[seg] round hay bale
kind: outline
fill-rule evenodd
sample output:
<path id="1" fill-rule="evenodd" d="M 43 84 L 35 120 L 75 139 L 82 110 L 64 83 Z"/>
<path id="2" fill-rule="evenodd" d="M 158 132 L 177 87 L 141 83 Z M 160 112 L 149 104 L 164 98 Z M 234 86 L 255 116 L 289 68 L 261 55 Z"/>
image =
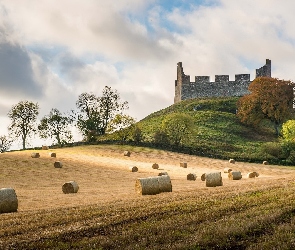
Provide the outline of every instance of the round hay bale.
<path id="1" fill-rule="evenodd" d="M 205 174 L 206 182 L 206 187 L 211 187 L 222 186 L 223 184 L 222 179 L 221 172 L 215 172 L 211 173 L 207 173 Z"/>
<path id="2" fill-rule="evenodd" d="M 48 154 L 50 155 L 48 156 L 56 158 L 56 153 L 52 152 Z"/>
<path id="3" fill-rule="evenodd" d="M 187 180 L 191 180 L 195 181 L 197 177 L 196 174 L 190 173 L 187 175 Z"/>
<path id="4" fill-rule="evenodd" d="M 138 172 L 138 168 L 135 166 L 130 166 L 129 169 L 131 172 Z"/>
<path id="5" fill-rule="evenodd" d="M 42 150 L 48 150 L 50 148 L 48 146 L 42 145 Z"/>
<path id="6" fill-rule="evenodd" d="M 152 166 L 153 169 L 159 169 L 159 165 L 156 163 L 155 162 Z"/>
<path id="7" fill-rule="evenodd" d="M 166 172 L 161 172 L 157 175 L 159 176 L 168 175 L 168 173 Z"/>
<path id="8" fill-rule="evenodd" d="M 224 173 L 229 173 L 233 170 L 231 168 L 224 168 Z"/>
<path id="9" fill-rule="evenodd" d="M 126 156 L 130 157 L 131 153 L 130 151 L 124 151 L 124 156 Z"/>
<path id="10" fill-rule="evenodd" d="M 158 177 L 149 177 L 147 178 L 138 178 L 136 181 L 135 185 L 135 189 L 136 193 L 143 195 L 153 195 L 158 194 L 160 193 Z"/>
<path id="11" fill-rule="evenodd" d="M 206 174 L 204 172 L 201 176 L 201 180 L 204 181 L 206 180 Z"/>
<path id="12" fill-rule="evenodd" d="M 255 172 L 251 172 L 247 174 L 247 178 L 255 178 L 256 177 L 256 173 Z"/>
<path id="13" fill-rule="evenodd" d="M 62 168 L 62 162 L 58 161 L 57 161 L 55 162 L 54 163 L 54 167 L 57 168 Z"/>
<path id="14" fill-rule="evenodd" d="M 187 163 L 183 162 L 181 164 L 180 162 L 180 167 L 185 168 L 187 168 Z"/>
<path id="15" fill-rule="evenodd" d="M 32 153 L 31 156 L 33 158 L 40 158 L 40 154 L 35 152 L 36 153 Z"/>
<path id="16" fill-rule="evenodd" d="M 63 193 L 66 194 L 73 193 L 77 193 L 79 189 L 79 188 L 78 184 L 74 181 L 69 181 L 71 182 L 67 182 L 63 184 L 62 189 Z"/>
<path id="17" fill-rule="evenodd" d="M 238 180 L 242 179 L 242 175 L 240 171 L 232 171 L 228 174 L 228 178 L 232 180 Z"/>
<path id="18" fill-rule="evenodd" d="M 259 173 L 257 172 L 253 172 L 256 176 L 257 178 L 259 175 Z"/>
<path id="19" fill-rule="evenodd" d="M 158 176 L 159 190 L 160 194 L 162 192 L 172 192 L 172 185 L 171 180 L 169 176 L 170 175 L 161 175 L 163 176 Z"/>
<path id="20" fill-rule="evenodd" d="M 235 164 L 235 160 L 234 159 L 230 159 L 229 162 L 229 163 L 234 164 Z"/>
<path id="21" fill-rule="evenodd" d="M 18 201 L 17 196 L 14 189 L 10 188 L 4 188 L 0 189 L 0 213 L 4 213 L 17 212 L 18 206 Z"/>
<path id="22" fill-rule="evenodd" d="M 263 165 L 269 165 L 268 161 L 263 161 Z"/>

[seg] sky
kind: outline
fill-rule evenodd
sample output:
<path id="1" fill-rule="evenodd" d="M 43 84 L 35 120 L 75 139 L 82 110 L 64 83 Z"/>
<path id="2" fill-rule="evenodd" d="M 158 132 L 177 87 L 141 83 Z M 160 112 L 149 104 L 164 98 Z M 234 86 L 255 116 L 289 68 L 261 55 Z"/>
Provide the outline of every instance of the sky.
<path id="1" fill-rule="evenodd" d="M 11 122 L 7 115 L 12 106 L 23 100 L 37 102 L 40 107 L 39 120 L 54 108 L 67 112 L 76 108 L 75 104 L 80 94 L 84 92 L 100 95 L 104 87 L 108 86 L 118 91 L 122 100 L 130 103 L 127 113 L 138 121 L 150 114 L 173 104 L 177 62 L 182 62 L 185 74 L 190 75 L 192 82 L 195 75 L 209 75 L 214 82 L 214 74 L 228 74 L 233 81 L 235 74 L 251 74 L 251 79 L 255 78 L 255 69 L 264 65 L 266 59 L 272 59 L 272 76 L 282 79 L 295 81 L 295 29 L 294 0 L 250 0 L 244 1 L 226 0 L 86 0 L 0 0 L 0 135 L 8 135 L 7 127 Z M 39 141 L 35 138 L 36 143 L 46 144 L 46 141 Z"/>

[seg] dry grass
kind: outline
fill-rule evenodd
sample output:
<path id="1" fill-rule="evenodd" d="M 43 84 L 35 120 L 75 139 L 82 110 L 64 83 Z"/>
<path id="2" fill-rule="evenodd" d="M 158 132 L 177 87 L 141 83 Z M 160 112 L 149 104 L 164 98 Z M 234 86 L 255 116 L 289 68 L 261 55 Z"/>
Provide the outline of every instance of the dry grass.
<path id="1" fill-rule="evenodd" d="M 244 174 L 256 171 L 260 173 L 259 178 L 248 179 L 244 178 L 237 182 L 228 180 L 227 175 L 223 173 L 223 187 L 205 188 L 205 183 L 198 179 L 192 183 L 186 180 L 187 174 L 193 172 L 201 176 L 203 172 L 222 171 L 228 165 L 228 161 L 217 160 L 143 148 L 126 149 L 126 147 L 103 145 L 60 149 L 56 150 L 58 158 L 51 158 L 45 151 L 40 153 L 40 158 L 31 158 L 31 151 L 23 151 L 0 154 L 0 188 L 11 187 L 15 189 L 19 202 L 18 213 L 0 214 L 0 249 L 7 249 L 134 249 L 270 249 L 294 249 L 295 227 L 295 196 L 294 169 L 290 168 L 267 165 L 236 162 L 236 167 Z M 135 179 L 158 175 L 159 170 L 150 168 L 152 162 L 158 162 L 163 170 L 169 172 L 174 191 L 153 196 L 142 196 L 135 193 Z M 64 195 L 61 189 L 62 184 L 69 180 L 75 180 L 79 185 L 79 193 Z M 126 166 L 137 165 L 140 171 L 134 173 L 126 171 Z M 56 160 L 64 162 L 63 168 L 54 168 L 53 164 Z M 189 163 L 187 169 L 179 168 L 179 160 Z M 122 154 L 126 150 L 132 151 L 131 156 L 127 158 Z"/>

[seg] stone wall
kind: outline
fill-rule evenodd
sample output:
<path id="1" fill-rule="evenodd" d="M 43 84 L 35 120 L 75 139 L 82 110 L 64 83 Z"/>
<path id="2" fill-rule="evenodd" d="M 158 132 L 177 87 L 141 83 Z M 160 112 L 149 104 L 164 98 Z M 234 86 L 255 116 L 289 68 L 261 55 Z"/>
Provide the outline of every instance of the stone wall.
<path id="1" fill-rule="evenodd" d="M 241 96 L 249 94 L 248 87 L 251 82 L 250 79 L 250 74 L 235 74 L 235 81 L 229 81 L 229 75 L 215 75 L 215 82 L 210 82 L 210 76 L 195 76 L 195 82 L 190 82 L 190 76 L 184 74 L 182 64 L 180 61 L 177 65 L 177 79 L 175 82 L 175 92 L 174 103 L 180 102 L 182 100 L 195 98 L 200 97 L 220 97 Z M 256 70 L 256 77 L 265 76 L 271 76 L 271 61 L 268 59 L 266 59 L 266 65 Z"/>

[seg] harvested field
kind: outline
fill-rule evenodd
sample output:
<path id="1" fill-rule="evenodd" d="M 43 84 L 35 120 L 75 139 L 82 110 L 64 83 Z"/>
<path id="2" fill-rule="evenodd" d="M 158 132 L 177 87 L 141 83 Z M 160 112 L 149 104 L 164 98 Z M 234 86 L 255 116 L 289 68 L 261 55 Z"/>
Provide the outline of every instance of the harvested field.
<path id="1" fill-rule="evenodd" d="M 14 249 L 29 248 L 58 248 L 76 246 L 83 246 L 86 250 L 94 246 L 112 249 L 164 249 L 180 249 L 190 246 L 209 248 L 218 243 L 225 246 L 240 242 L 246 246 L 253 246 L 254 243 L 265 249 L 265 245 L 272 240 L 265 240 L 269 233 L 263 225 L 279 222 L 280 228 L 273 227 L 271 235 L 279 234 L 284 225 L 295 232 L 291 222 L 295 205 L 295 173 L 294 168 L 236 162 L 235 167 L 245 175 L 250 172 L 259 172 L 259 178 L 242 178 L 239 182 L 230 181 L 223 171 L 228 165 L 228 161 L 212 159 L 143 148 L 134 148 L 130 157 L 124 157 L 124 146 L 103 146 L 90 146 L 56 149 L 57 158 L 53 158 L 45 151 L 41 151 L 39 159 L 31 158 L 31 151 L 8 152 L 0 155 L 0 188 L 9 187 L 14 188 L 18 198 L 18 213 L 0 214 L 0 248 Z M 137 195 L 134 187 L 137 179 L 159 175 L 159 169 L 152 169 L 151 164 L 155 162 L 159 163 L 161 171 L 168 171 L 174 191 L 150 196 Z M 187 175 L 192 172 L 199 176 L 206 172 L 222 172 L 223 186 L 208 189 L 200 178 L 192 182 L 186 180 Z M 79 185 L 79 193 L 65 195 L 61 190 L 61 186 L 68 180 L 75 180 Z M 241 230 L 239 238 L 245 237 L 245 241 L 225 241 L 232 235 L 238 235 Z M 134 173 L 125 170 L 131 165 L 137 166 L 140 171 Z M 63 168 L 52 168 L 54 161 L 63 161 Z M 188 162 L 188 168 L 179 168 L 179 161 Z M 284 238 L 284 243 L 290 248 L 291 239 L 294 235 L 290 234 L 290 240 Z M 242 233 L 252 228 L 256 235 Z M 211 243 L 206 241 L 211 234 L 214 239 Z M 221 222 L 216 227 L 216 220 Z M 253 241 L 254 236 L 260 239 Z M 258 229 L 263 230 L 257 234 Z M 279 221 L 282 216 L 283 222 Z"/>

